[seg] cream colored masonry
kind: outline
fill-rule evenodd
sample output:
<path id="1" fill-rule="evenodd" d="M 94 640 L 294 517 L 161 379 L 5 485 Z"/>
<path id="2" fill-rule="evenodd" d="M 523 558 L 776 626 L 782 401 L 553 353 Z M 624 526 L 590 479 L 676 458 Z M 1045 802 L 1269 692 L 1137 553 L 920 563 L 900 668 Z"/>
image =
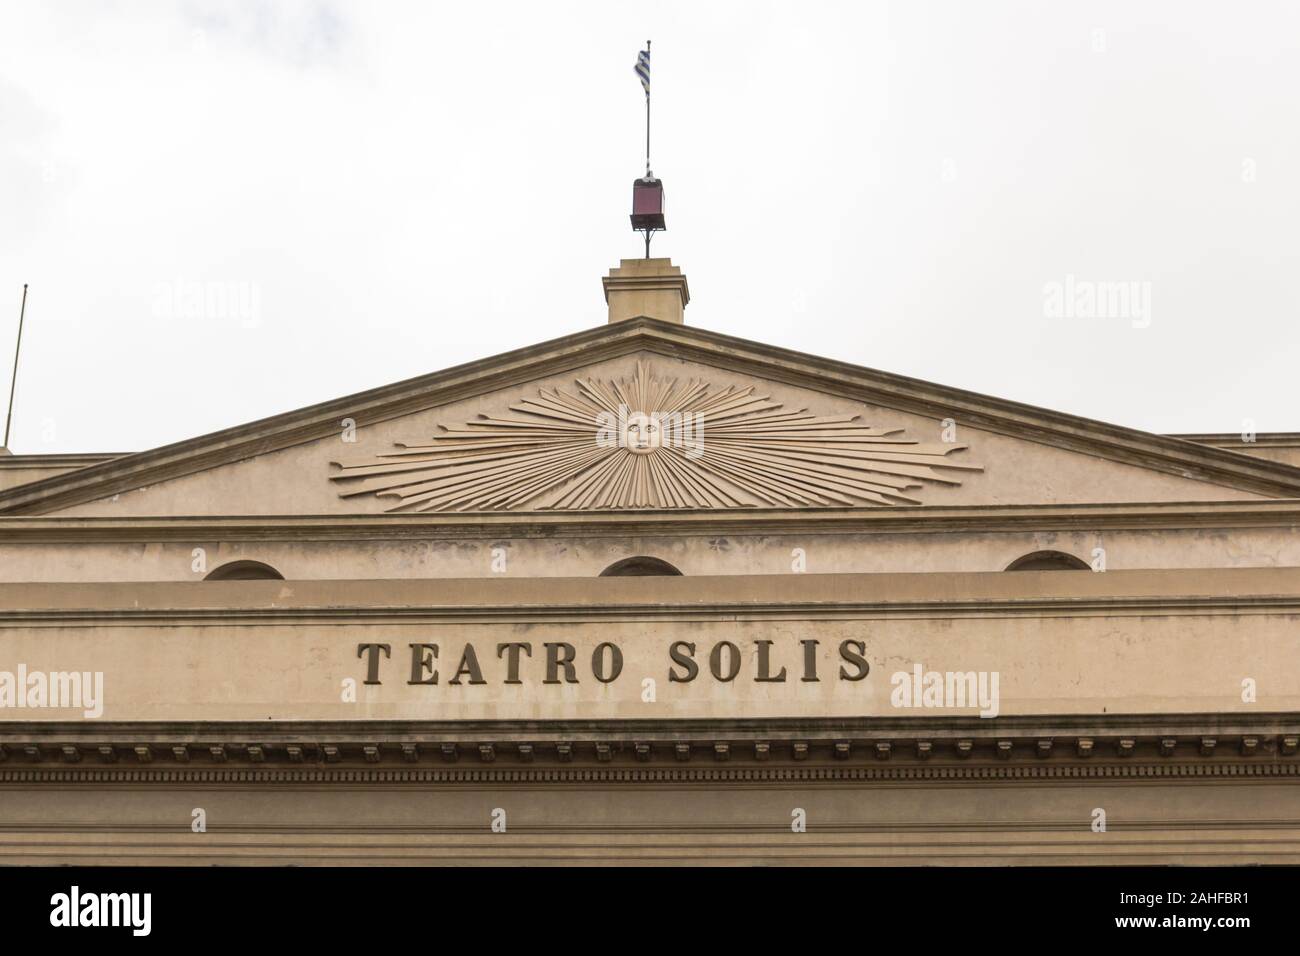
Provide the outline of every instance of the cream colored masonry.
<path id="1" fill-rule="evenodd" d="M 1300 580 L 1292 569 L 1237 569 L 1195 574 L 1173 571 L 1061 573 L 788 576 L 778 590 L 756 576 L 608 578 L 597 589 L 588 579 L 310 582 L 249 581 L 176 584 L 0 585 L 0 629 L 7 657 L 36 672 L 75 668 L 103 673 L 103 721 L 731 719 L 794 717 L 893 717 L 926 721 L 934 713 L 893 707 L 889 675 L 922 662 L 927 669 L 1000 673 L 1000 719 L 1017 715 L 1293 713 L 1300 710 L 1300 669 L 1283 665 L 1297 656 Z M 550 680 L 547 647 L 568 647 L 574 673 Z M 604 644 L 617 646 L 622 666 L 603 665 L 608 682 L 595 661 Z M 729 642 L 724 658 L 736 671 L 720 677 L 710 655 Z M 69 713 L 22 711 L 24 721 L 68 720 Z M 509 644 L 528 644 L 511 680 Z M 414 668 L 415 652 L 434 645 L 428 668 Z M 673 650 L 694 658 L 699 672 L 689 676 Z M 469 645 L 477 662 L 472 674 L 463 668 Z M 804 654 L 810 645 L 818 660 L 811 670 Z"/>
<path id="2" fill-rule="evenodd" d="M 936 520 L 933 509 L 882 509 L 870 514 L 821 515 L 814 528 L 796 517 L 639 515 L 635 534 L 619 519 L 581 521 L 572 517 L 532 516 L 528 519 L 474 517 L 297 518 L 276 520 L 8 518 L 0 538 L 0 580 L 14 582 L 195 581 L 229 561 L 254 560 L 269 564 L 289 580 L 594 577 L 616 561 L 639 554 L 664 559 L 686 575 L 789 575 L 801 566 L 806 573 L 999 572 L 1024 554 L 1045 550 L 1063 551 L 1092 565 L 1103 550 L 1106 570 L 1300 567 L 1300 501 L 1273 501 L 1180 506 L 1124 506 L 956 511 Z M 1032 521 L 1043 530 L 1014 527 Z"/>

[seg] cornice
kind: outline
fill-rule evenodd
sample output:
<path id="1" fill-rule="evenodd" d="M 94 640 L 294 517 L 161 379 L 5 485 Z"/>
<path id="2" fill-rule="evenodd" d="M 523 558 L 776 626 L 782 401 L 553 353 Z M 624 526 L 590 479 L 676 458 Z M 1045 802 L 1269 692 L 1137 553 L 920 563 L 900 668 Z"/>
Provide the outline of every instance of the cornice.
<path id="1" fill-rule="evenodd" d="M 0 513 L 40 514 L 336 434 L 342 417 L 351 417 L 363 426 L 642 350 L 703 363 L 842 397 L 936 418 L 953 418 L 961 424 L 1271 497 L 1300 497 L 1300 468 L 1186 440 L 1147 433 L 684 326 L 637 317 L 457 367 L 26 484 L 0 494 Z"/>
<path id="2" fill-rule="evenodd" d="M 0 516 L 0 541 L 16 543 L 129 543 L 226 541 L 360 541 L 444 538 L 497 540 L 519 538 L 798 534 L 912 534 L 916 533 L 1165 530 L 1220 528 L 1276 528 L 1293 530 L 1300 526 L 1300 498 L 1250 501 L 1052 505 L 934 506 L 857 509 L 737 509 L 674 511 L 507 512 L 468 515 L 454 512 L 366 515 L 181 516 L 108 518 L 43 516 L 35 517 Z"/>
<path id="3" fill-rule="evenodd" d="M 1249 454 L 1249 447 L 1300 447 L 1300 432 L 1255 433 L 1251 442 L 1243 442 L 1242 433 L 1237 433 L 1193 433 L 1171 434 L 1165 437 L 1235 449 L 1244 454 Z"/>
<path id="4" fill-rule="evenodd" d="M 105 722 L 0 723 L 0 784 L 47 783 L 385 784 L 576 783 L 810 782 L 915 780 L 992 782 L 1011 779 L 1076 780 L 1105 778 L 1300 777 L 1300 714 L 1199 714 L 923 719 L 800 719 L 549 721 Z"/>
<path id="5" fill-rule="evenodd" d="M 239 622 L 252 625 L 359 620 L 370 622 L 549 620 L 772 618 L 815 619 L 897 616 L 953 616 L 1184 614 L 1293 614 L 1300 606 L 1300 568 L 1239 568 L 1203 570 L 1191 578 L 1183 570 L 1139 570 L 1068 574 L 1057 572 L 970 572 L 725 575 L 657 578 L 652 590 L 640 578 L 530 577 L 207 582 L 0 583 L 0 622 L 13 626 L 65 623 L 197 624 Z"/>
<path id="6" fill-rule="evenodd" d="M 1017 616 L 1048 617 L 1240 616 L 1300 613 L 1300 597 L 1291 595 L 1263 597 L 1231 597 L 1056 599 L 903 602 L 897 601 L 814 603 L 794 601 L 767 604 L 714 602 L 682 607 L 626 602 L 595 606 L 579 604 L 500 606 L 395 605 L 286 608 L 238 607 L 184 608 L 0 609 L 0 626 L 46 626 L 92 624 L 99 626 L 257 626 L 366 623 L 379 624 L 631 621 L 636 620 L 709 621 L 724 616 L 730 620 L 807 620 L 1008 618 Z"/>

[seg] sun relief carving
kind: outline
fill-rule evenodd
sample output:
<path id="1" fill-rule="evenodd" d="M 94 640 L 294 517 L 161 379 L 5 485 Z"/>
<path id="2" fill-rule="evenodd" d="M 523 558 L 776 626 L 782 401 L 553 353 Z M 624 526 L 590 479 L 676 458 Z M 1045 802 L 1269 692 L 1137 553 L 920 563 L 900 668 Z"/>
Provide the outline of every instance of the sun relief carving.
<path id="1" fill-rule="evenodd" d="M 658 379 L 639 361 L 633 377 L 615 380 L 578 379 L 576 395 L 552 388 L 510 406 L 512 417 L 482 415 L 460 427 L 439 426 L 439 434 L 423 444 L 396 444 L 397 451 L 357 463 L 335 463 L 341 498 L 369 495 L 391 500 L 390 512 L 451 511 L 850 507 L 923 503 L 907 493 L 933 484 L 958 486 L 957 472 L 982 470 L 981 466 L 951 462 L 948 456 L 968 447 L 950 442 L 921 443 L 903 436 L 903 428 L 878 428 L 860 422 L 857 415 L 817 416 L 804 409 L 789 409 L 748 387 L 715 387 L 700 380 Z"/>

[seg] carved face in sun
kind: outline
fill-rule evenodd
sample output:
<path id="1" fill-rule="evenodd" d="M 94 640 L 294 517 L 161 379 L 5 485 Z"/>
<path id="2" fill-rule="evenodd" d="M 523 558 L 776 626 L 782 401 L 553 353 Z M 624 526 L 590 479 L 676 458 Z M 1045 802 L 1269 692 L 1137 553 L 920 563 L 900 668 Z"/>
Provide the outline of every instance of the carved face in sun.
<path id="1" fill-rule="evenodd" d="M 635 454 L 647 454 L 662 446 L 663 441 L 661 423 L 655 418 L 640 411 L 627 416 L 624 438 L 624 447 Z"/>

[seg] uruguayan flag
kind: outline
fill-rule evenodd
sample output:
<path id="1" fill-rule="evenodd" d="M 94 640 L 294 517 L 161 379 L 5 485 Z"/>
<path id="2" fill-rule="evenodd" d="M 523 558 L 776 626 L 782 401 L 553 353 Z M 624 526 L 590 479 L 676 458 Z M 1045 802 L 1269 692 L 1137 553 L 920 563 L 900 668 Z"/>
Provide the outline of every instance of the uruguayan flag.
<path id="1" fill-rule="evenodd" d="M 648 49 L 639 52 L 637 62 L 635 67 L 635 71 L 648 97 L 650 93 L 650 53 Z"/>

